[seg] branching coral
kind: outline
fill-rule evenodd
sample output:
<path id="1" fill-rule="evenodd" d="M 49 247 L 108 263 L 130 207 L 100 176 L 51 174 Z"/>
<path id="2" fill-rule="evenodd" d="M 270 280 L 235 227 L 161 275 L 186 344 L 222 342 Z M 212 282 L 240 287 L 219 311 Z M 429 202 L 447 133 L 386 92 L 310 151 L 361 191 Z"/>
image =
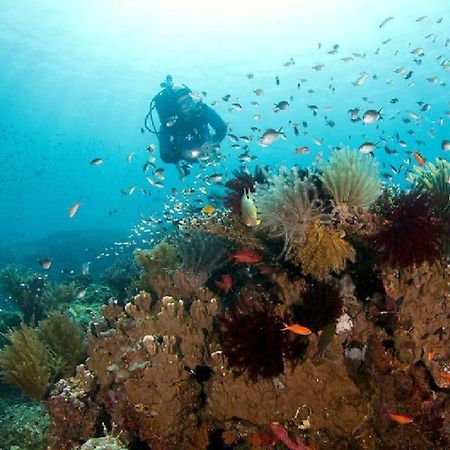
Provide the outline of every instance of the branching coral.
<path id="1" fill-rule="evenodd" d="M 293 249 L 302 245 L 306 238 L 306 227 L 311 220 L 324 217 L 322 203 L 318 197 L 318 191 L 311 181 L 303 177 L 298 168 L 288 169 L 282 166 L 278 175 L 274 177 L 269 185 L 257 185 L 256 190 L 256 199 L 258 211 L 261 221 L 260 227 L 268 232 L 269 236 L 276 239 L 282 239 L 284 243 L 283 251 L 287 260 L 291 257 Z"/>
<path id="2" fill-rule="evenodd" d="M 230 367 L 248 371 L 249 375 L 253 382 L 257 381 L 259 376 L 269 378 L 280 374 L 284 370 L 283 353 L 285 342 L 282 330 L 283 322 L 274 314 L 270 305 L 260 299 L 248 298 L 241 298 L 221 320 L 220 325 L 221 343 Z"/>
<path id="3" fill-rule="evenodd" d="M 336 231 L 322 224 L 317 220 L 308 224 L 306 231 L 306 238 L 303 246 L 294 248 L 295 255 L 294 259 L 302 264 L 302 270 L 305 274 L 309 274 L 320 280 L 325 279 L 332 271 L 338 272 L 344 269 L 348 260 L 354 261 L 356 253 L 353 247 L 343 239 L 346 234 L 342 231 Z"/>
<path id="4" fill-rule="evenodd" d="M 49 387 L 52 369 L 49 363 L 49 356 L 48 349 L 39 337 L 37 331 L 33 328 L 23 324 L 19 329 L 12 331 L 8 333 L 9 344 L 2 349 L 0 353 L 0 366 L 3 372 L 2 375 L 7 382 L 14 384 L 26 395 L 36 400 L 41 400 L 46 393 Z"/>
<path id="5" fill-rule="evenodd" d="M 330 160 L 327 164 L 322 167 L 319 178 L 333 199 L 337 206 L 356 207 L 365 207 L 374 202 L 380 193 L 381 183 L 378 173 L 378 167 L 374 159 L 368 155 L 365 155 L 356 150 L 348 148 L 338 149 L 333 150 Z"/>
<path id="6" fill-rule="evenodd" d="M 407 194 L 403 193 L 390 197 L 386 194 L 381 205 L 381 211 L 384 217 L 385 225 L 374 237 L 374 245 L 382 255 L 384 261 L 402 269 L 414 265 L 419 265 L 425 261 L 431 262 L 440 258 L 439 248 L 446 235 L 446 228 L 441 218 L 437 217 L 432 211 L 432 203 L 428 196 L 412 192 Z"/>

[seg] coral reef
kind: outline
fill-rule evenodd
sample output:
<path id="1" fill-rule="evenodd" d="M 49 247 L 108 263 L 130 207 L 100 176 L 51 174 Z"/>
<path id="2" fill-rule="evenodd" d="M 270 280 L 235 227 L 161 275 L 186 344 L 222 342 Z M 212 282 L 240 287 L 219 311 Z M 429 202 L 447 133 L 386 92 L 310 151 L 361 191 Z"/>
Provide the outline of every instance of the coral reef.
<path id="1" fill-rule="evenodd" d="M 123 300 L 127 297 L 139 278 L 139 266 L 135 258 L 127 254 L 120 257 L 110 266 L 104 271 L 101 277 L 101 281 L 108 286 L 119 300 Z"/>
<path id="2" fill-rule="evenodd" d="M 343 303 L 339 286 L 336 285 L 336 280 L 331 280 L 335 283 L 326 283 L 318 281 L 309 284 L 301 299 L 301 304 L 294 305 L 294 317 L 295 321 L 311 329 L 312 331 L 317 332 L 322 329 L 327 325 L 331 323 L 335 323 L 342 313 Z"/>
<path id="3" fill-rule="evenodd" d="M 141 265 L 144 270 L 144 272 L 148 277 L 158 273 L 167 273 L 169 274 L 176 270 L 179 264 L 179 256 L 175 247 L 167 242 L 166 241 L 162 241 L 149 250 L 136 250 L 135 255 L 136 261 Z"/>
<path id="4" fill-rule="evenodd" d="M 148 294 L 142 292 L 123 308 L 113 303 L 103 308 L 103 314 L 107 322 L 99 322 L 94 332 L 89 338 L 89 356 L 86 365 L 95 376 L 100 389 L 99 396 L 104 407 L 108 409 L 111 418 L 128 439 L 138 438 L 158 448 L 182 448 L 176 444 L 191 429 L 196 429 L 195 413 L 201 402 L 201 385 L 192 374 L 199 372 L 207 364 L 213 336 L 213 318 L 217 310 L 217 304 L 214 300 L 206 301 L 194 301 L 187 312 L 182 301 L 166 297 L 154 304 Z"/>
<path id="5" fill-rule="evenodd" d="M 346 147 L 342 149 L 334 149 L 329 161 L 322 167 L 318 177 L 328 192 L 332 197 L 336 205 L 340 206 L 343 205 L 353 208 L 362 207 L 367 207 L 376 200 L 380 193 L 381 183 L 378 173 L 378 167 L 375 159 L 367 155 L 362 154 L 357 150 Z"/>
<path id="6" fill-rule="evenodd" d="M 74 299 L 75 299 L 77 294 L 80 289 L 76 282 L 73 281 L 68 283 L 47 283 L 41 297 L 42 302 L 46 311 L 59 311 L 66 308 L 69 303 Z"/>
<path id="7" fill-rule="evenodd" d="M 306 238 L 306 228 L 310 221 L 317 219 L 324 219 L 322 203 L 318 196 L 317 188 L 311 181 L 304 177 L 302 172 L 295 168 L 290 170 L 282 166 L 278 175 L 270 179 L 270 185 L 258 185 L 256 189 L 256 201 L 259 215 L 261 219 L 261 229 L 267 232 L 272 239 L 283 239 L 283 252 L 287 260 L 291 257 L 293 250 L 301 246 Z"/>
<path id="8" fill-rule="evenodd" d="M 305 274 L 309 274 L 320 280 L 324 279 L 332 272 L 341 272 L 346 266 L 347 260 L 354 261 L 356 253 L 353 247 L 343 239 L 345 236 L 345 232 L 331 229 L 316 220 L 309 223 L 305 231 L 305 241 L 302 247 L 295 247 L 293 259 L 301 263 L 302 270 Z"/>
<path id="9" fill-rule="evenodd" d="M 227 248 L 223 239 L 213 236 L 198 232 L 193 232 L 187 240 L 182 238 L 177 241 L 176 248 L 181 256 L 182 266 L 183 270 L 197 277 L 205 283 L 213 271 L 222 266 L 225 261 L 225 256 Z"/>
<path id="10" fill-rule="evenodd" d="M 426 261 L 431 262 L 440 258 L 439 249 L 445 237 L 447 237 L 448 228 L 439 217 L 432 212 L 432 199 L 427 196 L 411 192 L 396 195 L 392 197 L 385 195 L 381 202 L 384 221 L 384 227 L 373 237 L 374 245 L 382 255 L 384 261 L 396 267 L 405 268 L 415 265 L 419 265 Z"/>
<path id="11" fill-rule="evenodd" d="M 284 371 L 283 352 L 286 345 L 285 338 L 282 331 L 283 323 L 281 319 L 274 314 L 273 310 L 267 302 L 260 298 L 240 298 L 222 319 L 220 325 L 221 344 L 229 365 L 242 371 L 247 371 L 250 379 L 255 383 L 259 377 L 270 378 L 278 375 Z"/>
<path id="12" fill-rule="evenodd" d="M 48 442 L 48 450 L 58 450 L 64 448 L 74 448 L 77 444 L 81 444 L 96 434 L 97 421 L 99 420 L 101 410 L 97 404 L 93 401 L 92 396 L 95 384 L 93 375 L 82 365 L 77 367 L 77 371 L 76 376 L 68 379 L 62 379 L 56 383 L 51 392 L 48 399 L 47 404 L 51 419 L 51 427 Z"/>
<path id="13" fill-rule="evenodd" d="M 1 439 L 0 448 L 5 449 L 30 450 L 47 450 L 46 442 L 47 434 L 50 424 L 49 417 L 44 405 L 33 402 L 26 401 L 22 399 L 18 400 L 15 395 L 0 399 L 0 433 Z"/>
<path id="14" fill-rule="evenodd" d="M 9 298 L 20 310 L 26 323 L 30 323 L 33 319 L 38 320 L 44 317 L 44 306 L 41 300 L 41 296 L 46 284 L 45 278 L 40 275 L 35 274 L 23 273 L 20 267 L 13 265 L 9 265 L 0 270 L 0 291 Z"/>

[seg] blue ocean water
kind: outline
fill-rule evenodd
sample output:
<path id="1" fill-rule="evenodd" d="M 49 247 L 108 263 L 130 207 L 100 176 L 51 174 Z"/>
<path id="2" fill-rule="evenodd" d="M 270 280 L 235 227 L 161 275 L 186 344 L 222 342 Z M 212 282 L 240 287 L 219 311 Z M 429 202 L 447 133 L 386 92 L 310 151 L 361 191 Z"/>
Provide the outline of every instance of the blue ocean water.
<path id="1" fill-rule="evenodd" d="M 332 147 L 344 145 L 359 147 L 364 141 L 379 142 L 382 137 L 396 155 L 386 154 L 382 140 L 374 153 L 382 171 L 393 176 L 393 182 L 407 186 L 404 181 L 405 169 L 416 163 L 408 152 L 418 151 L 427 160 L 447 156 L 441 148 L 442 139 L 450 139 L 450 69 L 450 11 L 447 0 L 432 0 L 427 2 L 393 1 L 364 2 L 345 0 L 254 2 L 193 0 L 189 1 L 99 0 L 19 2 L 6 0 L 0 1 L 0 185 L 2 265 L 14 260 L 27 263 L 39 256 L 65 259 L 64 264 L 78 265 L 91 260 L 114 242 L 132 239 L 141 218 L 160 214 L 166 208 L 174 208 L 168 197 L 175 190 L 203 187 L 218 191 L 201 180 L 209 174 L 220 172 L 224 182 L 240 164 L 238 156 L 243 150 L 235 150 L 227 137 L 220 148 L 226 159 L 200 173 L 198 168 L 182 182 L 174 166 L 165 166 L 157 155 L 156 168 L 165 168 L 164 188 L 149 186 L 142 168 L 148 157 L 147 147 L 158 142 L 152 134 L 140 132 L 149 104 L 167 74 L 197 92 L 206 91 L 206 99 L 228 124 L 230 134 L 253 136 L 249 152 L 258 158 L 247 165 L 252 169 L 256 164 L 275 167 L 281 164 L 310 166 L 320 152 L 325 160 Z M 352 123 L 348 111 L 352 108 L 381 110 L 384 119 L 374 124 Z M 257 139 L 266 128 L 284 129 L 288 138 L 263 149 Z M 273 113 L 273 105 L 284 99 L 290 102 L 289 110 Z M 288 121 L 307 124 L 296 137 Z M 80 207 L 73 219 L 68 217 L 69 208 L 80 200 Z M 295 147 L 309 146 L 308 155 L 295 154 Z M 354 82 L 364 71 L 368 78 L 358 87 Z M 105 162 L 97 166 L 89 164 L 96 157 Z M 242 110 L 230 108 L 231 101 L 241 104 Z M 403 164 L 402 171 L 396 176 L 390 165 L 397 169 Z M 251 126 L 257 126 L 262 132 L 251 134 Z M 57 250 L 50 245 L 60 236 Z M 255 89 L 262 89 L 265 95 L 255 96 Z M 311 106 L 319 108 L 316 117 Z"/>

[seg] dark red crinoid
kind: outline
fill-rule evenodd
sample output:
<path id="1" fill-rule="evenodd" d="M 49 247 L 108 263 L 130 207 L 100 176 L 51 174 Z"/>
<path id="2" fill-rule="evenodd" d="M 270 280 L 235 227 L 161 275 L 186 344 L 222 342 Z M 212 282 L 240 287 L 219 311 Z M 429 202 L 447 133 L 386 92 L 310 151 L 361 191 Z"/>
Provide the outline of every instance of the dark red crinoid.
<path id="1" fill-rule="evenodd" d="M 283 351 L 285 344 L 285 338 L 282 331 L 283 325 L 281 319 L 274 314 L 272 306 L 260 298 L 240 298 L 220 321 L 220 335 L 223 351 L 228 360 L 230 366 L 243 370 L 247 370 L 252 381 L 256 382 L 259 376 L 269 378 L 282 373 L 284 369 L 283 356 Z"/>
<path id="2" fill-rule="evenodd" d="M 335 322 L 341 316 L 342 312 L 343 303 L 338 286 L 328 283 L 316 281 L 309 285 L 302 299 L 302 304 L 293 306 L 294 321 L 309 328 L 314 332 L 321 330 L 327 325 Z"/>
<path id="3" fill-rule="evenodd" d="M 419 265 L 426 261 L 430 262 L 440 258 L 439 248 L 446 236 L 446 227 L 442 219 L 433 213 L 433 206 L 430 197 L 414 192 L 398 194 L 391 198 L 386 196 L 382 201 L 381 208 L 385 226 L 374 238 L 375 247 L 381 254 L 384 261 L 400 268 L 405 268 L 415 265 Z"/>
<path id="4" fill-rule="evenodd" d="M 253 176 L 246 168 L 232 171 L 234 178 L 226 182 L 225 185 L 229 190 L 225 198 L 225 205 L 232 210 L 233 213 L 240 214 L 241 210 L 241 199 L 244 191 L 249 190 L 250 192 L 254 192 L 255 183 L 265 183 L 267 180 L 267 168 L 261 168 L 256 166 Z"/>

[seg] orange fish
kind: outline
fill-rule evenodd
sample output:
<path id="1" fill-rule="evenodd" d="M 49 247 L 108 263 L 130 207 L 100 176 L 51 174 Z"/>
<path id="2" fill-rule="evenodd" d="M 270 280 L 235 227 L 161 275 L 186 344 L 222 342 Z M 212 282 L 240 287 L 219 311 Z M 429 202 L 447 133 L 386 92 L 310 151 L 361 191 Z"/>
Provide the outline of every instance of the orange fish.
<path id="1" fill-rule="evenodd" d="M 80 206 L 81 202 L 79 201 L 72 205 L 69 211 L 69 218 L 72 218 L 77 212 Z"/>
<path id="2" fill-rule="evenodd" d="M 254 249 L 240 249 L 242 250 L 238 250 L 233 254 L 229 256 L 228 261 L 234 260 L 237 263 L 244 263 L 251 264 L 256 263 L 262 260 L 262 256 L 260 252 Z"/>
<path id="3" fill-rule="evenodd" d="M 450 382 L 450 373 L 446 372 L 441 372 L 440 374 L 443 379 L 448 382 Z"/>
<path id="4" fill-rule="evenodd" d="M 388 413 L 388 417 L 393 421 L 397 423 L 402 425 L 409 424 L 415 421 L 414 420 L 414 419 L 408 416 L 391 413 Z"/>
<path id="5" fill-rule="evenodd" d="M 202 208 L 202 212 L 207 213 L 205 214 L 210 214 L 214 213 L 216 209 L 215 210 L 214 206 L 210 205 L 207 205 Z"/>
<path id="6" fill-rule="evenodd" d="M 305 336 L 312 334 L 312 331 L 308 328 L 304 326 L 297 324 L 288 325 L 284 323 L 283 324 L 285 328 L 282 328 L 281 331 L 292 331 L 293 333 Z"/>
<path id="7" fill-rule="evenodd" d="M 425 166 L 426 162 L 424 157 L 418 152 L 413 152 L 413 155 L 417 163 L 421 166 Z"/>
<path id="8" fill-rule="evenodd" d="M 217 280 L 215 281 L 215 285 L 226 294 L 230 291 L 233 285 L 233 281 L 232 277 L 228 274 L 223 274 L 221 278 L 221 280 Z"/>

